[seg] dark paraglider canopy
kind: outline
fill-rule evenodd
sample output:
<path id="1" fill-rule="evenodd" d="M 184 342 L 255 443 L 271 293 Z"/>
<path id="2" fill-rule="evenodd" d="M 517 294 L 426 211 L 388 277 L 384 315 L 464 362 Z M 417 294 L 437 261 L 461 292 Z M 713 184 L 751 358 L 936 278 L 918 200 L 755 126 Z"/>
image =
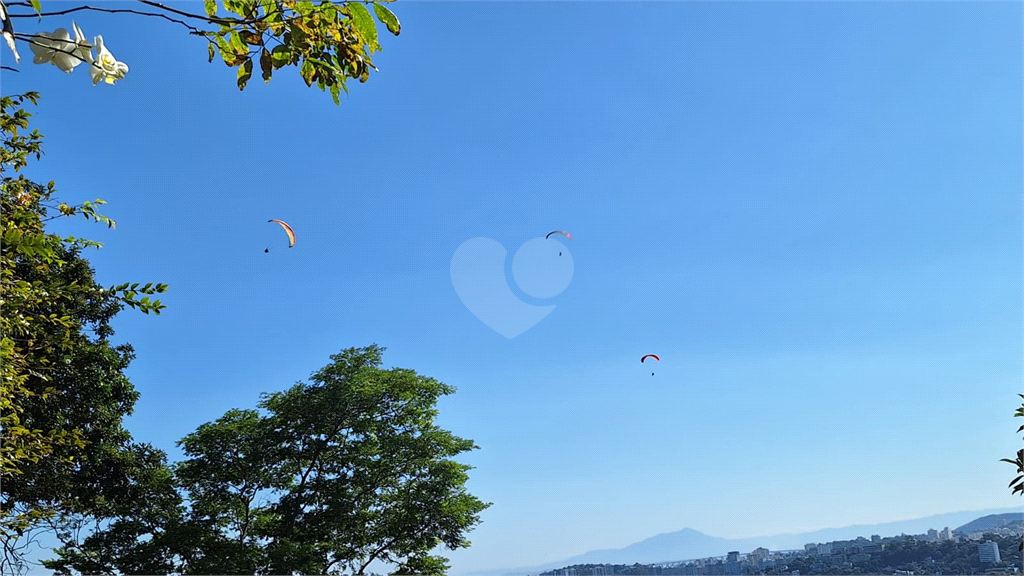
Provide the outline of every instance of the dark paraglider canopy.
<path id="1" fill-rule="evenodd" d="M 644 363 L 648 358 L 652 358 L 655 360 L 660 362 L 660 357 L 654 354 L 647 354 L 641 358 L 641 362 Z M 651 374 L 653 377 L 655 374 L 653 371 Z"/>

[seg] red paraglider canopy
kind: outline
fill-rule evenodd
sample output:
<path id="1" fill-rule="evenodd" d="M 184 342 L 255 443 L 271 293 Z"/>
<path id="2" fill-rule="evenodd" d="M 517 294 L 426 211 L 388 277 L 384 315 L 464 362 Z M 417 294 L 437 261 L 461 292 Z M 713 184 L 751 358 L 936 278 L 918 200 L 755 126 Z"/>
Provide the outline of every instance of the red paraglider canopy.
<path id="1" fill-rule="evenodd" d="M 658 361 L 660 361 L 660 357 L 654 354 L 649 354 L 642 357 L 641 360 L 642 364 L 647 358 L 653 358 Z"/>

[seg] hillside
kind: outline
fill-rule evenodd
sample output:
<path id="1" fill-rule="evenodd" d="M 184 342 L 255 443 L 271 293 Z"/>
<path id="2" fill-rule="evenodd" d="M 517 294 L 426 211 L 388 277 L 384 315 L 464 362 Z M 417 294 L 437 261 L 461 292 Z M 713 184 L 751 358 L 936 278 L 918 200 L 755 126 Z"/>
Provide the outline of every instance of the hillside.
<path id="1" fill-rule="evenodd" d="M 1013 524 L 1019 525 L 1024 524 L 1024 512 L 1014 512 L 1016 513 L 993 514 L 978 518 L 953 530 L 953 533 L 957 535 L 967 535 L 974 532 L 994 529 Z"/>

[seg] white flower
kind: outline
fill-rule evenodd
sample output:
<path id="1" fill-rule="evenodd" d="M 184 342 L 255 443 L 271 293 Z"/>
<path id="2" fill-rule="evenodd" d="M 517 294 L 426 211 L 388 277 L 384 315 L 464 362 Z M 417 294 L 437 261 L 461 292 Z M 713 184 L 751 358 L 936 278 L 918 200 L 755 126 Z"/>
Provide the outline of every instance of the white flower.
<path id="1" fill-rule="evenodd" d="M 31 49 L 35 55 L 32 62 L 39 64 L 52 63 L 66 73 L 71 73 L 75 67 L 84 62 L 92 63 L 91 45 L 86 41 L 81 29 L 73 22 L 76 40 L 72 41 L 67 30 L 62 28 L 58 29 L 52 33 L 41 33 L 33 36 L 31 40 Z"/>
<path id="2" fill-rule="evenodd" d="M 9 48 L 13 52 L 16 63 L 20 63 L 20 55 L 17 50 L 15 43 L 14 31 L 12 23 L 9 17 L 5 6 L 1 0 L 0 3 L 0 23 L 2 23 L 2 35 L 6 42 Z"/>
<path id="3" fill-rule="evenodd" d="M 101 80 L 105 80 L 109 84 L 114 84 L 116 80 L 123 79 L 129 69 L 127 65 L 116 60 L 110 52 L 104 45 L 102 36 L 96 36 L 95 41 L 98 56 L 91 66 L 90 71 L 94 86 Z"/>

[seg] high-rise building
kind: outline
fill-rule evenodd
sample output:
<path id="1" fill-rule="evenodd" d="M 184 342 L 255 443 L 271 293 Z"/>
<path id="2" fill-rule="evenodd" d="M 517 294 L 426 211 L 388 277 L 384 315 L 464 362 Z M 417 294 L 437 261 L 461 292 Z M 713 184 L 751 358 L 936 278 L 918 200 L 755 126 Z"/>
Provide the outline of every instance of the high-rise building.
<path id="1" fill-rule="evenodd" d="M 831 543 L 825 543 L 821 544 L 817 544 L 817 555 L 828 555 L 832 553 L 832 547 Z"/>
<path id="2" fill-rule="evenodd" d="M 949 527 L 945 527 L 943 531 L 940 533 L 940 537 L 944 540 L 953 540 L 953 536 L 951 531 Z"/>
<path id="3" fill-rule="evenodd" d="M 999 563 L 1001 560 L 997 543 L 990 541 L 986 541 L 978 544 L 978 550 L 979 558 L 982 563 Z"/>
<path id="4" fill-rule="evenodd" d="M 727 557 L 727 562 L 738 562 L 739 558 L 739 551 L 729 551 Z"/>
<path id="5" fill-rule="evenodd" d="M 928 540 L 933 541 L 937 541 L 939 538 L 939 534 L 937 530 L 933 529 L 929 529 L 927 532 Z"/>
<path id="6" fill-rule="evenodd" d="M 881 541 L 881 537 L 878 535 L 872 535 L 871 537 L 871 541 L 874 542 L 879 542 Z"/>

